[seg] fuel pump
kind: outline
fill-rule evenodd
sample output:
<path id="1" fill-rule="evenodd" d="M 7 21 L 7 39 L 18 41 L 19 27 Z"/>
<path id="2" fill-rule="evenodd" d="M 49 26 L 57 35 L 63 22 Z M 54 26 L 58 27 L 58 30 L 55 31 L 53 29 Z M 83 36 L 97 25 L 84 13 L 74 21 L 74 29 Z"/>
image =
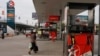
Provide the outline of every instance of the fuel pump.
<path id="1" fill-rule="evenodd" d="M 50 26 L 49 36 L 50 34 L 50 39 L 54 41 L 55 41 L 55 40 L 57 37 L 57 23 L 53 22 L 49 22 L 50 24 L 49 28 Z"/>
<path id="2" fill-rule="evenodd" d="M 50 28 L 49 33 L 49 38 L 54 41 L 56 38 L 57 40 L 57 23 L 59 22 L 60 18 L 60 16 L 56 15 L 50 15 L 48 20 L 49 30 Z"/>
<path id="3" fill-rule="evenodd" d="M 97 5 L 94 3 L 73 3 L 69 2 L 65 9 L 65 16 L 64 14 L 65 18 L 65 26 L 66 24 L 65 30 L 66 34 L 65 39 L 65 54 L 63 55 L 68 56 L 94 56 L 94 54 L 92 53 L 94 53 L 93 49 L 94 45 L 93 47 L 94 37 L 94 7 Z M 79 11 L 80 12 L 85 10 L 88 10 L 88 16 L 81 15 L 77 15 Z M 77 12 L 77 13 L 74 14 L 74 12 Z M 73 9 L 74 11 L 73 13 L 72 11 Z"/>

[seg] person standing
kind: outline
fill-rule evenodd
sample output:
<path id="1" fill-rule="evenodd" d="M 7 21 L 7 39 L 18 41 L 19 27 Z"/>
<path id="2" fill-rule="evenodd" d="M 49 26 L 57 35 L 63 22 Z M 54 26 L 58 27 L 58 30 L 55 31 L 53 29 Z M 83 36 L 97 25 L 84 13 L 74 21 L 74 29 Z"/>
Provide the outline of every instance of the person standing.
<path id="1" fill-rule="evenodd" d="M 0 38 L 2 38 L 2 29 L 0 29 Z"/>
<path id="2" fill-rule="evenodd" d="M 29 51 L 28 54 L 31 54 L 32 49 L 33 50 L 35 54 L 36 52 L 37 54 L 38 48 L 38 46 L 36 44 L 36 32 L 31 31 L 31 35 L 30 40 L 31 46 Z"/>
<path id="3" fill-rule="evenodd" d="M 0 29 L 0 36 L 3 40 L 4 38 L 4 33 L 2 29 Z"/>
<path id="4" fill-rule="evenodd" d="M 4 33 L 2 30 L 2 39 L 4 39 L 5 38 Z"/>

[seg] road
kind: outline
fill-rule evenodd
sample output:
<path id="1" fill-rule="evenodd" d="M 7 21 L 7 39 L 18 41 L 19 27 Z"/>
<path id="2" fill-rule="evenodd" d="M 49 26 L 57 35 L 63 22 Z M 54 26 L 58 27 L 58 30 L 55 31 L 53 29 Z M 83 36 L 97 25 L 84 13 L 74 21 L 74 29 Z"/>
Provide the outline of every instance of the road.
<path id="1" fill-rule="evenodd" d="M 63 54 L 62 55 L 63 49 L 63 42 L 61 41 L 54 41 L 56 42 L 48 41 L 37 41 L 37 44 L 39 48 L 39 52 L 35 54 L 36 53 L 32 53 L 32 55 L 28 55 L 28 52 L 29 48 L 28 47 L 29 43 L 29 39 L 27 38 L 23 35 L 19 35 L 19 36 L 10 37 L 6 37 L 4 40 L 0 39 L 0 56 L 62 56 Z"/>

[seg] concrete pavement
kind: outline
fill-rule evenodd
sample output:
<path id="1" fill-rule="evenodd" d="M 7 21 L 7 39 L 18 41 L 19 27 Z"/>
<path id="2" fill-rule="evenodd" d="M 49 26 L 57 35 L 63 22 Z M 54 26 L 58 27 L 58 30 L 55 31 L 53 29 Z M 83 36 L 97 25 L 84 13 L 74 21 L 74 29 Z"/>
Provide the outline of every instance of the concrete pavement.
<path id="1" fill-rule="evenodd" d="M 28 55 L 27 51 L 28 52 L 29 39 L 27 38 L 23 35 L 18 35 L 20 36 L 8 37 L 4 39 L 5 40 L 0 39 L 0 56 L 62 56 L 63 54 L 62 55 L 63 49 L 63 42 L 61 41 L 54 41 L 56 42 L 48 41 L 37 41 L 37 44 L 39 48 L 39 52 L 35 54 L 36 53 L 32 53 L 32 55 Z"/>

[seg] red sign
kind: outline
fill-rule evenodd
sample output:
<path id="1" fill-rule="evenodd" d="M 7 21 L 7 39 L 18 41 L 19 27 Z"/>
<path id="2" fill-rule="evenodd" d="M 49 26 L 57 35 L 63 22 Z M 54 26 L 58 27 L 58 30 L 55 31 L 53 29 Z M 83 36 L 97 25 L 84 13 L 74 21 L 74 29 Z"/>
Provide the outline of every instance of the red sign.
<path id="1" fill-rule="evenodd" d="M 14 7 L 14 2 L 11 0 L 9 2 L 9 7 Z"/>
<path id="2" fill-rule="evenodd" d="M 53 16 L 49 16 L 49 21 L 59 21 L 60 20 L 60 16 L 56 16 L 52 15 Z"/>

